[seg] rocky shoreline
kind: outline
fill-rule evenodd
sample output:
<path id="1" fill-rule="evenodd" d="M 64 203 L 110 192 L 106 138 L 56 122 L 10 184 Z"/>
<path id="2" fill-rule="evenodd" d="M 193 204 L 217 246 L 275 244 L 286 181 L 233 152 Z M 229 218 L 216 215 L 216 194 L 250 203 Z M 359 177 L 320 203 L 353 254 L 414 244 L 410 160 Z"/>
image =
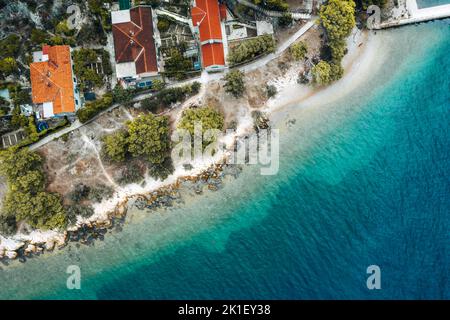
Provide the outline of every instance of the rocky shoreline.
<path id="1" fill-rule="evenodd" d="M 183 203 L 183 191 L 192 191 L 197 195 L 203 194 L 205 187 L 207 190 L 216 191 L 221 189 L 225 177 L 229 176 L 237 178 L 242 170 L 242 166 L 238 165 L 222 164 L 215 164 L 206 169 L 198 175 L 191 176 L 179 177 L 175 183 L 160 188 L 147 194 L 141 194 L 130 196 L 124 201 L 118 204 L 115 209 L 107 215 L 107 219 L 98 220 L 81 224 L 74 230 L 68 230 L 61 234 L 56 235 L 49 240 L 45 241 L 24 241 L 17 243 L 14 248 L 8 248 L 4 245 L 0 245 L 0 263 L 5 266 L 9 265 L 9 261 L 16 260 L 22 263 L 31 258 L 66 247 L 71 242 L 76 242 L 77 246 L 82 245 L 93 246 L 96 241 L 103 241 L 106 234 L 111 231 L 121 231 L 123 224 L 124 224 L 128 209 L 132 206 L 140 210 L 150 211 L 162 208 L 169 208 L 175 205 Z"/>

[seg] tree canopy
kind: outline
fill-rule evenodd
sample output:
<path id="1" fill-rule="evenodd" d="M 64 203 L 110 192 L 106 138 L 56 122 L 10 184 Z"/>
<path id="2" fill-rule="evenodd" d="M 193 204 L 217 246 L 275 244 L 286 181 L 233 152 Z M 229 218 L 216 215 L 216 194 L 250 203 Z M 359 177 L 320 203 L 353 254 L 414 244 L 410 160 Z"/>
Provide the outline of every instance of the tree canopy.
<path id="1" fill-rule="evenodd" d="M 290 48 L 290 53 L 293 59 L 298 61 L 304 59 L 306 55 L 308 50 L 307 46 L 303 41 L 299 41 L 299 42 L 293 44 Z"/>
<path id="2" fill-rule="evenodd" d="M 258 37 L 240 42 L 240 44 L 235 47 L 231 48 L 227 57 L 228 62 L 233 65 L 249 61 L 263 54 L 274 52 L 275 48 L 275 42 L 274 38 L 270 35 L 263 35 Z"/>
<path id="3" fill-rule="evenodd" d="M 128 149 L 128 138 L 129 136 L 127 130 L 120 130 L 108 135 L 103 138 L 103 155 L 112 161 L 119 162 L 124 161 L 127 155 Z"/>
<path id="4" fill-rule="evenodd" d="M 332 41 L 336 40 L 340 40 L 344 39 L 349 36 L 351 32 L 355 25 L 355 4 L 353 0 L 329 0 L 327 4 L 321 6 L 320 13 L 320 19 L 322 24 L 326 30 L 328 38 Z"/>
<path id="5" fill-rule="evenodd" d="M 177 128 L 187 130 L 192 137 L 194 134 L 195 123 L 200 123 L 202 127 L 202 134 L 207 130 L 214 129 L 223 130 L 224 124 L 224 118 L 222 114 L 211 107 L 204 107 L 200 108 L 191 108 L 184 111 L 183 112 L 181 120 Z"/>
<path id="6" fill-rule="evenodd" d="M 312 73 L 314 82 L 320 85 L 324 85 L 328 84 L 332 81 L 331 72 L 331 68 L 330 64 L 325 61 L 320 61 L 319 63 L 312 68 Z"/>
<path id="7" fill-rule="evenodd" d="M 129 137 L 128 138 L 128 150 L 132 156 L 143 156 L 146 160 L 152 164 L 161 164 L 170 153 L 169 119 L 165 116 L 154 116 L 152 113 L 147 115 L 141 116 L 127 123 Z"/>
<path id="8" fill-rule="evenodd" d="M 0 223 L 3 227 L 7 226 L 9 231 L 16 221 L 23 221 L 36 228 L 47 229 L 62 228 L 66 226 L 67 221 L 65 211 L 59 195 L 45 191 L 45 180 L 42 171 L 42 159 L 37 153 L 31 152 L 25 148 L 19 149 L 16 146 L 0 152 L 0 174 L 4 175 L 7 179 L 8 185 L 8 190 L 3 202 L 2 211 L 0 217 Z"/>
<path id="9" fill-rule="evenodd" d="M 241 71 L 237 70 L 233 70 L 225 75 L 224 79 L 226 82 L 224 86 L 226 92 L 230 93 L 235 97 L 237 98 L 242 96 L 245 90 L 244 75 Z"/>

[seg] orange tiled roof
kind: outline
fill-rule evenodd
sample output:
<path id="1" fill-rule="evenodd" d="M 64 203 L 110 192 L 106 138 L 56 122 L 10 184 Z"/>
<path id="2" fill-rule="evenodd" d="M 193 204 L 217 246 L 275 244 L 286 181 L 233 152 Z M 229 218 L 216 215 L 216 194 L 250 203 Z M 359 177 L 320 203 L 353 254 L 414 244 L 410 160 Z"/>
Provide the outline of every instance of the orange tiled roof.
<path id="1" fill-rule="evenodd" d="M 56 114 L 68 112 L 75 112 L 74 89 L 71 64 L 70 46 L 43 46 L 43 54 L 48 54 L 48 61 L 30 63 L 30 73 L 32 89 L 32 99 L 34 103 L 39 104 L 49 102 L 53 102 L 53 113 Z"/>
<path id="2" fill-rule="evenodd" d="M 201 49 L 202 53 L 203 66 L 206 67 L 213 65 L 225 65 L 225 61 L 223 45 L 222 43 L 216 41 L 222 41 L 222 33 L 220 20 L 221 18 L 218 0 L 196 0 L 196 7 L 193 7 L 191 11 L 192 20 L 193 24 L 199 28 L 200 40 L 202 42 L 209 42 L 203 44 Z"/>

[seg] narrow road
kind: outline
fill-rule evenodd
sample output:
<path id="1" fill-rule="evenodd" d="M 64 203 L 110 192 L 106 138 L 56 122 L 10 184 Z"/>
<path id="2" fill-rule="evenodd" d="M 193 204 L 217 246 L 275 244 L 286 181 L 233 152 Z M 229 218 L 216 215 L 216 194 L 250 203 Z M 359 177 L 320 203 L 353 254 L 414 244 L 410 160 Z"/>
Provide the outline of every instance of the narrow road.
<path id="1" fill-rule="evenodd" d="M 237 68 L 235 68 L 243 72 L 249 72 L 264 66 L 271 61 L 277 58 L 295 42 L 299 38 L 315 25 L 317 18 L 314 19 L 307 22 L 303 27 L 278 47 L 275 52 L 260 59 Z M 80 128 L 92 122 L 105 113 L 109 112 L 123 104 L 117 103 L 104 110 L 91 119 L 84 123 L 81 123 L 78 119 L 71 124 L 72 125 L 52 134 L 29 146 L 29 150 L 34 150 L 39 148 L 55 139 Z M 223 77 L 223 73 L 216 73 L 210 74 L 204 71 L 203 71 L 201 76 L 181 82 L 170 84 L 166 87 L 176 87 L 186 85 L 197 81 L 204 84 L 210 81 L 219 80 Z M 153 95 L 153 93 L 144 93 L 133 98 L 131 102 L 138 102 Z"/>

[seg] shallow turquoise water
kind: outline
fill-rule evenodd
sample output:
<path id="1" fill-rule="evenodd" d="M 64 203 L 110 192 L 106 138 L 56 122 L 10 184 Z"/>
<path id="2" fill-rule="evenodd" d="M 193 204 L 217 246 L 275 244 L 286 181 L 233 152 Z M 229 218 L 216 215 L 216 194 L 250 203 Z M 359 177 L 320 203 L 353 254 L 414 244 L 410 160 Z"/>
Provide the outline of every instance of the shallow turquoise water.
<path id="1" fill-rule="evenodd" d="M 122 232 L 108 234 L 104 242 L 97 242 L 94 247 L 71 247 L 57 254 L 47 255 L 0 270 L 0 298 L 29 297 L 33 298 L 166 299 L 236 298 L 249 299 L 302 298 L 309 299 L 450 298 L 449 268 L 450 184 L 450 57 L 450 32 L 448 20 L 391 30 L 378 34 L 388 46 L 389 61 L 374 67 L 374 75 L 344 99 L 313 108 L 303 105 L 288 109 L 280 124 L 282 139 L 280 173 L 270 177 L 259 176 L 258 168 L 249 168 L 235 181 L 226 184 L 223 190 L 196 198 L 181 208 L 151 215 L 141 212 L 133 213 Z M 80 265 L 82 273 L 82 290 L 67 291 L 65 270 L 70 263 Z M 373 291 L 366 289 L 366 267 L 373 264 L 380 265 L 382 276 L 382 289 Z M 285 120 L 296 118 L 296 123 L 290 130 L 284 126 Z"/>
<path id="2" fill-rule="evenodd" d="M 439 5 L 450 4 L 450 1 L 448 0 L 416 0 L 419 8 L 423 8 L 435 6 Z"/>

